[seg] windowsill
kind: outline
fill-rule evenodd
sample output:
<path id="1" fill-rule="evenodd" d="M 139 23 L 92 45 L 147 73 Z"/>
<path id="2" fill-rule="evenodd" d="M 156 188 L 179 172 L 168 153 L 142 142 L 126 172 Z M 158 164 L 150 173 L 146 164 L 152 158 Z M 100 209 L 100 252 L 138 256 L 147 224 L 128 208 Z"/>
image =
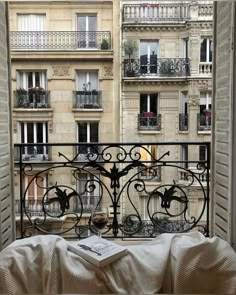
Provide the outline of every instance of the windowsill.
<path id="1" fill-rule="evenodd" d="M 202 134 L 211 135 L 211 130 L 201 130 L 203 131 L 198 131 L 198 134 Z"/>
<path id="2" fill-rule="evenodd" d="M 161 134 L 161 131 L 153 130 L 149 129 L 151 130 L 138 130 L 138 133 L 141 134 Z"/>
<path id="3" fill-rule="evenodd" d="M 75 112 L 103 112 L 103 108 L 72 108 L 72 111 Z"/>

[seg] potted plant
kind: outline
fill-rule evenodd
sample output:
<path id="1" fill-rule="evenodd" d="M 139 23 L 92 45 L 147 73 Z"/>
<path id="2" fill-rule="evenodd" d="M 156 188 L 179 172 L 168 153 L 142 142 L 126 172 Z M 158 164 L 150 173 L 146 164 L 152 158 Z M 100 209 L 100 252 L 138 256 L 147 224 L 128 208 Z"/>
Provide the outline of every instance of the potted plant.
<path id="1" fill-rule="evenodd" d="M 103 39 L 101 43 L 101 49 L 103 50 L 107 50 L 109 46 L 108 41 L 105 39 Z"/>
<path id="2" fill-rule="evenodd" d="M 123 44 L 123 49 L 126 57 L 128 57 L 128 58 L 127 62 L 125 59 L 125 74 L 128 76 L 135 76 L 135 60 L 136 54 L 138 50 L 138 46 L 136 41 L 128 39 L 129 40 L 125 40 Z"/>

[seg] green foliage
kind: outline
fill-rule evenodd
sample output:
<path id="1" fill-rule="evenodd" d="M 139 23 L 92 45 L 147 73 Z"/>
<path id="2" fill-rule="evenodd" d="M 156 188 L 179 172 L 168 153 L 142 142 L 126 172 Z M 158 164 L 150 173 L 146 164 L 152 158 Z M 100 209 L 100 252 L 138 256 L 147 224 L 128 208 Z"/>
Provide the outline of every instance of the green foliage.
<path id="1" fill-rule="evenodd" d="M 125 55 L 127 55 L 129 58 L 130 59 L 135 57 L 135 53 L 137 52 L 138 48 L 137 42 L 134 40 L 127 39 L 129 40 L 125 40 L 123 44 L 123 48 Z"/>

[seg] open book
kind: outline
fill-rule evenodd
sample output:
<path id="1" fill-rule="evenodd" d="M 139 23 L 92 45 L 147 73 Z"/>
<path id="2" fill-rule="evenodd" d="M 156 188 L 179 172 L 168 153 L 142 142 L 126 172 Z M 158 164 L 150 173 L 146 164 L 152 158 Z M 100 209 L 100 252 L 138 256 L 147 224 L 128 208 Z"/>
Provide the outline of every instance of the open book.
<path id="1" fill-rule="evenodd" d="M 101 267 L 106 265 L 123 256 L 127 253 L 127 248 L 123 246 L 114 243 L 114 242 L 101 238 L 101 242 L 103 243 L 103 247 L 96 247 L 96 245 L 99 241 L 99 238 L 95 235 L 88 238 L 82 240 L 76 243 L 69 243 L 68 250 L 77 254 L 84 258 L 86 260 L 92 263 L 97 266 Z"/>

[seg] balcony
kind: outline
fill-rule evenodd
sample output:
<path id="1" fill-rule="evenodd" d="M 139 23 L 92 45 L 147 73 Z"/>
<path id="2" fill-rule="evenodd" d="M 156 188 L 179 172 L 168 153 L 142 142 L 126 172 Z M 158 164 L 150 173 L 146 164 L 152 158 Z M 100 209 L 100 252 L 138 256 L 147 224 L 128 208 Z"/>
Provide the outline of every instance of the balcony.
<path id="1" fill-rule="evenodd" d="M 49 96 L 50 92 L 48 91 L 36 89 L 32 90 L 17 89 L 19 90 L 14 91 L 14 99 L 15 97 L 14 104 L 14 108 L 36 109 L 46 108 L 50 108 L 50 103 Z"/>
<path id="2" fill-rule="evenodd" d="M 154 3 L 128 4 L 123 5 L 123 23 L 149 23 L 168 22 L 172 21 L 178 22 L 185 21 L 190 19 L 190 5 L 187 3 L 172 3 L 162 4 L 159 2 Z"/>
<path id="3" fill-rule="evenodd" d="M 161 3 L 161 1 L 152 1 L 152 3 L 128 4 L 123 4 L 123 24 L 154 24 L 158 24 L 167 23 L 167 24 L 176 22 L 181 23 L 185 23 L 188 21 L 213 21 L 213 3 L 198 3 L 193 1 L 177 3 L 170 3 L 173 1 L 168 1 L 168 3 Z"/>
<path id="4" fill-rule="evenodd" d="M 188 131 L 188 114 L 184 113 L 180 113 L 179 116 L 179 130 L 182 131 Z"/>
<path id="5" fill-rule="evenodd" d="M 101 91 L 94 90 L 92 91 L 74 91 L 73 94 L 73 108 L 91 109 L 95 109 L 102 108 L 101 97 Z"/>
<path id="6" fill-rule="evenodd" d="M 161 129 L 161 114 L 155 115 L 151 112 L 144 112 L 143 114 L 139 114 L 138 117 L 138 130 L 151 130 L 160 131 Z"/>
<path id="7" fill-rule="evenodd" d="M 201 62 L 199 65 L 199 74 L 202 75 L 206 75 L 211 77 L 212 75 L 212 62 Z"/>
<path id="8" fill-rule="evenodd" d="M 155 62 L 151 63 L 142 63 L 140 59 L 134 59 L 130 60 L 128 59 L 124 59 L 124 77 L 143 77 L 147 76 L 164 77 L 185 77 L 190 75 L 190 60 L 185 58 L 157 58 Z"/>
<path id="9" fill-rule="evenodd" d="M 100 50 L 105 51 L 111 49 L 111 33 L 108 31 L 50 31 L 11 31 L 10 34 L 10 44 L 11 50 L 53 50 L 51 51 L 60 50 L 75 50 L 79 49 L 94 50 Z"/>
<path id="10" fill-rule="evenodd" d="M 211 131 L 211 112 L 207 112 L 204 114 L 201 113 L 197 114 L 197 121 L 198 131 Z"/>
<path id="11" fill-rule="evenodd" d="M 109 208 L 109 222 L 103 233 L 106 237 L 121 238 L 152 238 L 164 232 L 183 232 L 195 230 L 199 230 L 208 236 L 209 232 L 209 176 L 210 160 L 196 161 L 194 155 L 186 161 L 180 160 L 181 145 L 189 145 L 192 149 L 196 149 L 203 145 L 207 147 L 207 155 L 210 155 L 210 143 L 202 142 L 147 142 L 143 143 L 86 143 L 44 144 L 48 150 L 53 151 L 51 161 L 28 161 L 24 156 L 23 151 L 30 145 L 22 144 L 15 144 L 15 151 L 19 156 L 15 161 L 15 170 L 16 194 L 17 231 L 20 237 L 26 237 L 30 232 L 47 234 L 54 233 L 71 238 L 79 238 L 90 231 L 94 231 L 89 221 L 92 208 L 106 204 Z M 88 150 L 88 145 L 91 151 L 87 155 L 87 161 L 80 159 L 77 155 Z M 191 202 L 194 198 L 202 201 L 198 205 L 197 210 L 191 206 L 197 202 Z M 182 171 L 186 181 L 182 181 L 179 171 Z M 195 167 L 195 170 L 184 168 L 183 164 L 187 167 Z M 40 144 L 34 144 L 38 148 L 42 148 Z M 96 158 L 90 155 L 96 153 Z M 56 230 L 53 225 L 59 225 Z M 79 151 L 76 155 L 72 151 Z M 202 175 L 207 175 L 203 180 Z M 85 178 L 81 174 L 89 176 Z"/>

